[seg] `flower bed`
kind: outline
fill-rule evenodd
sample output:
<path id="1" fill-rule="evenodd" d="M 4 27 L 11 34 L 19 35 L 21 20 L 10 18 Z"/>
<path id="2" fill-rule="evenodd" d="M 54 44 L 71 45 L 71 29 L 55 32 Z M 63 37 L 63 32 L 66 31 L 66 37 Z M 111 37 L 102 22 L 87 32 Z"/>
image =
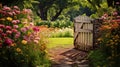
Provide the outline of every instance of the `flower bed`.
<path id="1" fill-rule="evenodd" d="M 94 51 L 91 52 L 89 57 L 91 60 L 91 64 L 92 62 L 93 67 L 99 66 L 100 67 L 118 67 L 120 66 L 119 62 L 120 64 L 120 51 L 119 53 L 120 49 L 120 17 L 117 12 L 118 11 L 114 11 L 113 13 L 109 15 L 105 13 L 103 17 L 102 15 L 103 24 L 100 28 L 100 32 L 102 33 L 100 38 L 98 38 L 99 46 L 100 44 L 100 49 L 98 49 Z"/>
<path id="2" fill-rule="evenodd" d="M 41 32 L 39 28 L 40 27 L 35 26 L 33 22 L 32 21 L 32 17 L 31 19 L 32 13 L 33 12 L 29 9 L 26 9 L 20 10 L 19 7 L 15 6 L 11 7 L 3 6 L 4 7 L 0 7 L 0 67 L 33 67 L 40 66 L 49 67 L 49 62 L 46 56 L 45 48 L 46 48 L 45 44 L 46 44 L 44 40 L 43 39 L 43 35 L 41 38 Z"/>

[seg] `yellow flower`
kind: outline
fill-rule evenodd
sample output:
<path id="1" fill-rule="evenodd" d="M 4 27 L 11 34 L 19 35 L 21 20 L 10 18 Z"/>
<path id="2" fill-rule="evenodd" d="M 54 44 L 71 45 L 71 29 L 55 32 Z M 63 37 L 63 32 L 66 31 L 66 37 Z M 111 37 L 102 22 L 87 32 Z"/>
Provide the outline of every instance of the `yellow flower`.
<path id="1" fill-rule="evenodd" d="M 21 49 L 19 48 L 16 49 L 17 52 L 21 52 Z"/>
<path id="2" fill-rule="evenodd" d="M 9 21 L 12 21 L 12 18 L 10 17 L 5 18 Z"/>
<path id="3" fill-rule="evenodd" d="M 16 43 L 12 43 L 14 44 L 11 44 L 11 46 L 16 46 Z"/>
<path id="4" fill-rule="evenodd" d="M 22 44 L 27 44 L 27 41 L 26 40 L 22 40 Z"/>

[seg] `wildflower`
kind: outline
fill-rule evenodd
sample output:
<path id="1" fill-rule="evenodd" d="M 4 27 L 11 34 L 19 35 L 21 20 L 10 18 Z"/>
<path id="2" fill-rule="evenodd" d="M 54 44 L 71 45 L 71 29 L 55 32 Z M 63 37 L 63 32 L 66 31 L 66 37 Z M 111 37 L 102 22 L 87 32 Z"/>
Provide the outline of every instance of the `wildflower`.
<path id="1" fill-rule="evenodd" d="M 113 16 L 117 16 L 118 14 L 119 13 L 115 11 L 114 13 L 113 11 Z"/>
<path id="2" fill-rule="evenodd" d="M 12 16 L 13 16 L 13 13 L 12 12 L 8 12 L 9 15 Z"/>
<path id="3" fill-rule="evenodd" d="M 37 45 L 39 42 L 38 40 L 34 40 L 34 41 Z"/>
<path id="4" fill-rule="evenodd" d="M 13 42 L 12 39 L 8 38 L 6 38 L 4 42 L 6 44 L 9 46 L 11 46 L 12 42 Z"/>
<path id="5" fill-rule="evenodd" d="M 19 31 L 16 29 L 12 29 L 13 34 L 14 33 L 17 33 Z"/>
<path id="6" fill-rule="evenodd" d="M 10 7 L 5 6 L 4 5 L 3 10 L 8 11 L 12 10 L 11 9 Z"/>
<path id="7" fill-rule="evenodd" d="M 13 20 L 12 23 L 15 24 L 19 23 L 21 21 L 19 20 Z"/>
<path id="8" fill-rule="evenodd" d="M 18 25 L 14 25 L 13 28 L 18 28 Z"/>
<path id="9" fill-rule="evenodd" d="M 23 32 L 26 32 L 28 30 L 25 28 L 21 28 L 22 33 Z"/>
<path id="10" fill-rule="evenodd" d="M 6 37 L 8 35 L 4 33 L 1 34 L 2 37 Z"/>
<path id="11" fill-rule="evenodd" d="M 0 24 L 0 28 L 5 28 L 5 25 Z"/>
<path id="12" fill-rule="evenodd" d="M 18 52 L 21 52 L 21 49 L 20 48 L 16 48 L 17 53 Z"/>
<path id="13" fill-rule="evenodd" d="M 10 17 L 5 18 L 9 21 L 12 21 L 12 18 Z"/>
<path id="14" fill-rule="evenodd" d="M 37 27 L 33 27 L 33 30 L 36 32 L 40 31 L 39 30 L 39 28 Z"/>
<path id="15" fill-rule="evenodd" d="M 16 43 L 12 43 L 11 46 L 16 46 Z"/>
<path id="16" fill-rule="evenodd" d="M 27 41 L 26 40 L 22 40 L 22 44 L 27 44 Z"/>
<path id="17" fill-rule="evenodd" d="M 14 6 L 13 8 L 19 10 L 20 10 L 18 6 Z"/>
<path id="18" fill-rule="evenodd" d="M 20 36 L 20 32 L 18 32 L 15 34 L 15 38 L 19 38 Z"/>
<path id="19" fill-rule="evenodd" d="M 11 34 L 13 32 L 9 30 L 6 31 L 7 34 Z"/>
<path id="20" fill-rule="evenodd" d="M 12 29 L 11 26 L 6 26 L 7 31 L 8 30 L 11 30 Z"/>

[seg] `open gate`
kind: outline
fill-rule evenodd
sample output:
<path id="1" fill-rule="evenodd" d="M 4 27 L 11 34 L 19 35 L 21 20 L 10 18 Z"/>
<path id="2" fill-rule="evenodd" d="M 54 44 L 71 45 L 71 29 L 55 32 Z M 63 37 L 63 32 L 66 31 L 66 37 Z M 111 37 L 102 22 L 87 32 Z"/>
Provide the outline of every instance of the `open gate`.
<path id="1" fill-rule="evenodd" d="M 74 19 L 74 44 L 75 48 L 82 50 L 88 51 L 93 48 L 93 25 L 92 20 L 94 19 L 92 19 L 87 16 L 79 16 L 75 18 Z"/>

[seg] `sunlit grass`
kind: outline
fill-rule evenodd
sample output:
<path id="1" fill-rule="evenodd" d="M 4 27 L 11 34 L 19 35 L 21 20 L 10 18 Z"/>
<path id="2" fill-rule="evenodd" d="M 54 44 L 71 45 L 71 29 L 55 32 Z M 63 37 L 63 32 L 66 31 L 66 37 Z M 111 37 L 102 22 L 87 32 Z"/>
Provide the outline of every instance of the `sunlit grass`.
<path id="1" fill-rule="evenodd" d="M 49 42 L 47 46 L 49 48 L 54 48 L 58 46 L 63 47 L 73 46 L 73 38 L 49 38 Z"/>

